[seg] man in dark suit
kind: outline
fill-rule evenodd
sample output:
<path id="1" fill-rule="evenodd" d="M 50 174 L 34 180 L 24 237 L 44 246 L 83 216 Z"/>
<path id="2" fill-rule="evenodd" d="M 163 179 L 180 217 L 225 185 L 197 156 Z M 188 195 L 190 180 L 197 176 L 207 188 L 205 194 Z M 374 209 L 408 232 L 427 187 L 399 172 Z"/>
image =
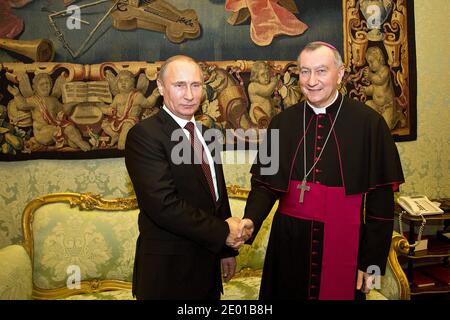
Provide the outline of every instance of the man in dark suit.
<path id="1" fill-rule="evenodd" d="M 133 294 L 139 299 L 199 299 L 218 300 L 222 291 L 221 270 L 222 266 L 224 280 L 228 281 L 234 274 L 236 265 L 235 258 L 237 252 L 229 246 L 236 248 L 243 242 L 239 240 L 239 218 L 231 217 L 224 177 L 221 165 L 215 163 L 199 128 L 195 125 L 194 114 L 199 108 L 203 87 L 203 76 L 199 65 L 191 58 L 184 56 L 175 56 L 170 58 L 162 65 L 157 81 L 159 93 L 164 97 L 164 106 L 156 115 L 139 123 L 132 128 L 127 137 L 125 151 L 125 163 L 133 184 L 140 210 L 138 225 L 140 233 L 137 243 L 133 281 Z M 180 145 L 182 152 L 178 153 L 173 150 L 180 150 Z"/>

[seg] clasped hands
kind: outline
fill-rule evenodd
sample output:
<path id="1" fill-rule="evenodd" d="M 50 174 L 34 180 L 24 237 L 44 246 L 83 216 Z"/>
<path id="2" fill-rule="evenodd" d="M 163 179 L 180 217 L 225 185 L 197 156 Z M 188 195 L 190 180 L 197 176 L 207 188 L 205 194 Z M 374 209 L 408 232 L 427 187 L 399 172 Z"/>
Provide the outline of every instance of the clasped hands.
<path id="1" fill-rule="evenodd" d="M 240 248 L 252 235 L 254 230 L 254 226 L 253 222 L 249 219 L 241 219 L 237 217 L 231 217 L 226 220 L 229 226 L 230 232 L 226 240 L 226 244 L 236 250 Z"/>

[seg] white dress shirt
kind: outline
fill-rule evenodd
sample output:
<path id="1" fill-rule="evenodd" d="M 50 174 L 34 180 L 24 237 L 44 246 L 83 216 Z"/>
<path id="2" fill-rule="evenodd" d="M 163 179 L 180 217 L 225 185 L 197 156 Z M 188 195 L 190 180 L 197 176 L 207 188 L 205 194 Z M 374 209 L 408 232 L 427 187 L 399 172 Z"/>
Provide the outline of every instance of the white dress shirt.
<path id="1" fill-rule="evenodd" d="M 216 175 L 215 171 L 214 162 L 212 156 L 200 131 L 196 124 L 194 116 L 189 120 L 186 120 L 179 117 L 174 114 L 164 105 L 163 110 L 167 112 L 177 123 L 183 130 L 183 131 L 190 141 L 190 137 L 189 130 L 185 129 L 185 125 L 189 122 L 193 122 L 195 125 L 196 134 L 199 140 L 202 144 L 207 158 L 211 173 L 213 183 L 215 192 L 216 202 L 219 198 Z"/>

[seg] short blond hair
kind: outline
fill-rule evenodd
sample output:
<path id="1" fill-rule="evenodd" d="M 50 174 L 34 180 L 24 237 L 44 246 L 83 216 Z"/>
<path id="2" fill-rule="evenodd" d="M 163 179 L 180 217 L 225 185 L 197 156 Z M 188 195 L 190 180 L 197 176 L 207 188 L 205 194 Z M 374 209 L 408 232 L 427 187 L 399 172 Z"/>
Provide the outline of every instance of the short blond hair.
<path id="1" fill-rule="evenodd" d="M 162 83 L 163 82 L 165 74 L 167 70 L 167 68 L 172 62 L 181 60 L 193 62 L 199 68 L 200 74 L 203 74 L 203 72 L 199 64 L 198 64 L 196 60 L 188 56 L 182 55 L 176 55 L 171 57 L 164 61 L 165 62 L 161 65 L 160 70 L 158 76 L 158 81 L 159 79 Z M 203 81 L 203 76 L 202 78 L 202 83 Z"/>

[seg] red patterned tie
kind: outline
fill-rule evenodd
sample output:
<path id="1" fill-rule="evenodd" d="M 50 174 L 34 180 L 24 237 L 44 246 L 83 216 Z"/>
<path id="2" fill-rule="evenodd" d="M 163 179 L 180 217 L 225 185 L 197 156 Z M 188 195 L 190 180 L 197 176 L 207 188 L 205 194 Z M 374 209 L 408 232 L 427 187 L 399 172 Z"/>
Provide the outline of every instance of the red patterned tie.
<path id="1" fill-rule="evenodd" d="M 190 137 L 190 142 L 192 147 L 194 151 L 194 154 L 197 159 L 201 159 L 201 166 L 204 174 L 209 186 L 211 194 L 213 197 L 213 199 L 216 199 L 215 191 L 212 178 L 210 167 L 202 144 L 198 138 L 195 129 L 193 122 L 188 122 L 184 127 L 189 131 Z"/>

